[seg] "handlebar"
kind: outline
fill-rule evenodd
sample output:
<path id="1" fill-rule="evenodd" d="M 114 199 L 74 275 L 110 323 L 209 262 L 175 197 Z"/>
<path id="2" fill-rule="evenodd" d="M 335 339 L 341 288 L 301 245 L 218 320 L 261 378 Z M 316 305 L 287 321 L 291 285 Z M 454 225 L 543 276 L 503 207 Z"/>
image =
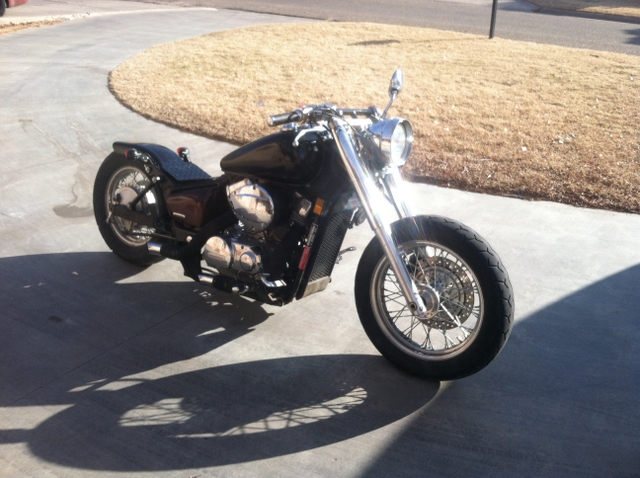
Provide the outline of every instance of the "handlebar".
<path id="1" fill-rule="evenodd" d="M 364 116 L 373 119 L 379 118 L 381 112 L 374 106 L 364 109 L 342 108 L 336 108 L 335 105 L 328 103 L 329 104 L 306 106 L 303 108 L 291 112 L 268 116 L 267 121 L 268 126 L 277 126 L 285 124 L 306 121 L 310 118 L 317 120 L 323 118 L 328 118 L 336 115 L 345 117 L 352 116 L 350 117 Z"/>
<path id="2" fill-rule="evenodd" d="M 270 126 L 277 126 L 289 123 L 298 122 L 302 119 L 303 115 L 302 110 L 296 110 L 292 112 L 286 113 L 269 116 L 266 123 Z"/>

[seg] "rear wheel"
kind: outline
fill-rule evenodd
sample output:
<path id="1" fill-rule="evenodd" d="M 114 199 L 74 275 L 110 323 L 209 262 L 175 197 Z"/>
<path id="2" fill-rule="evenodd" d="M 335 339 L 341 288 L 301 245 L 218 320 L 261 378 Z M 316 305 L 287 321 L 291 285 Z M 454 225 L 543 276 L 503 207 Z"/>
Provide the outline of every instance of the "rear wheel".
<path id="1" fill-rule="evenodd" d="M 140 165 L 116 153 L 112 153 L 105 160 L 99 170 L 95 181 L 93 195 L 94 214 L 100 231 L 103 238 L 112 251 L 121 258 L 136 265 L 146 266 L 161 261 L 163 257 L 150 255 L 147 248 L 147 243 L 155 232 L 155 229 L 111 214 L 110 210 L 113 205 L 130 205 L 143 190 L 150 185 L 150 180 Z M 138 202 L 133 210 L 137 212 L 157 219 L 163 211 L 162 198 L 153 186 Z"/>
<path id="2" fill-rule="evenodd" d="M 495 358 L 506 343 L 513 321 L 513 297 L 508 276 L 498 257 L 486 242 L 466 226 L 446 218 L 422 216 L 399 221 L 394 224 L 394 236 L 403 253 L 404 261 L 428 309 L 427 317 L 419 318 L 410 311 L 394 274 L 378 240 L 374 238 L 363 253 L 356 276 L 356 303 L 361 322 L 371 341 L 386 358 L 404 370 L 426 378 L 445 380 L 461 378 L 479 371 Z"/>

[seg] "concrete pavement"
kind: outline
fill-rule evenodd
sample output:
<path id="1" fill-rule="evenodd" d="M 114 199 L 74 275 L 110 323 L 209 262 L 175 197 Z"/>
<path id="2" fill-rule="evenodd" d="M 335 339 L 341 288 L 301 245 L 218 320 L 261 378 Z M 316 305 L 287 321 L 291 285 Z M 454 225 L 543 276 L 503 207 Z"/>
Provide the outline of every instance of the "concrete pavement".
<path id="1" fill-rule="evenodd" d="M 640 302 L 639 216 L 474 194 L 422 185 L 409 186 L 417 212 L 448 215 L 470 225 L 490 241 L 510 272 L 516 296 L 517 321 L 511 338 L 499 359 L 477 375 L 452 383 L 424 382 L 402 374 L 381 359 L 360 328 L 353 301 L 352 282 L 359 255 L 372 234 L 364 225 L 349 233 L 346 246 L 355 245 L 359 252 L 345 255 L 326 291 L 279 309 L 209 290 L 182 277 L 180 265 L 167 260 L 142 271 L 117 259 L 103 243 L 92 218 L 91 189 L 96 170 L 115 140 L 141 140 L 190 147 L 194 160 L 215 175 L 219 159 L 233 147 L 180 132 L 146 120 L 122 107 L 107 91 L 107 73 L 129 57 L 153 45 L 217 30 L 259 23 L 299 21 L 294 18 L 205 9 L 164 9 L 97 16 L 0 36 L 0 413 L 0 476 L 104 477 L 109 475 L 178 477 L 279 476 L 633 476 L 639 466 L 640 332 L 636 324 Z M 105 2 L 111 13 L 128 11 L 137 3 Z"/>
<path id="2" fill-rule="evenodd" d="M 5 16 L 0 17 L 0 25 L 7 24 L 16 24 L 55 19 L 75 19 L 108 15 L 138 12 L 154 12 L 180 8 L 179 6 L 147 4 L 140 2 L 131 2 L 118 1 L 114 4 L 112 0 L 94 0 L 90 1 L 82 0 L 32 0 L 15 8 L 7 9 Z"/>

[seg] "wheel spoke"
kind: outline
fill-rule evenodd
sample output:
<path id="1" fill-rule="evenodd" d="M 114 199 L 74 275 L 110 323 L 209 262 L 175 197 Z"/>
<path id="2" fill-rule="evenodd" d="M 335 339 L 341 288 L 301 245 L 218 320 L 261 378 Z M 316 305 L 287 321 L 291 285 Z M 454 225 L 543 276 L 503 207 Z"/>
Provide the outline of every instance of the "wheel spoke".
<path id="1" fill-rule="evenodd" d="M 396 313 L 395 317 L 392 318 L 392 322 L 395 324 L 396 323 L 398 319 L 402 317 L 402 313 L 408 308 L 406 306 Z"/>
<path id="2" fill-rule="evenodd" d="M 445 247 L 425 241 L 416 241 L 400 245 L 403 251 L 403 260 L 419 291 L 431 288 L 439 295 L 439 308 L 435 314 L 420 319 L 410 311 L 395 275 L 390 268 L 387 259 L 374 273 L 373 280 L 377 282 L 376 288 L 378 295 L 376 308 L 393 340 L 400 349 L 405 349 L 421 355 L 432 354 L 443 356 L 454 354 L 474 339 L 482 321 L 483 303 L 477 280 L 468 266 L 454 253 Z"/>
<path id="3" fill-rule="evenodd" d="M 452 304 L 457 308 L 462 309 L 469 312 L 469 313 L 473 313 L 474 307 L 470 307 L 454 299 L 446 297 L 442 299 L 442 302 L 447 302 Z"/>
<path id="4" fill-rule="evenodd" d="M 441 303 L 440 307 L 445 313 L 448 316 L 452 323 L 456 325 L 457 327 L 461 327 L 462 325 L 459 319 L 454 315 Z"/>
<path id="5" fill-rule="evenodd" d="M 432 329 L 423 323 L 422 326 L 425 332 L 425 339 L 421 345 L 421 347 L 425 349 L 426 350 L 433 351 L 434 349 L 433 344 L 431 340 L 431 331 Z"/>
<path id="6" fill-rule="evenodd" d="M 412 318 L 411 323 L 402 333 L 405 337 L 408 337 L 412 341 L 412 337 L 413 331 L 421 322 L 415 318 L 412 314 Z"/>
<path id="7" fill-rule="evenodd" d="M 445 341 L 445 345 L 444 348 L 447 349 L 454 347 L 456 344 L 447 336 L 446 332 L 443 332 L 443 336 Z"/>
<path id="8" fill-rule="evenodd" d="M 146 227 L 131 221 L 116 217 L 110 215 L 110 205 L 129 205 L 150 182 L 141 171 L 128 165 L 115 172 L 106 188 L 105 206 L 107 210 L 107 217 L 112 218 L 109 222 L 113 231 L 123 243 L 135 247 L 143 245 L 151 238 L 150 234 L 154 233 L 155 229 Z M 151 207 L 157 201 L 150 190 L 138 202 L 135 208 L 136 212 L 142 213 L 146 215 L 152 214 Z"/>

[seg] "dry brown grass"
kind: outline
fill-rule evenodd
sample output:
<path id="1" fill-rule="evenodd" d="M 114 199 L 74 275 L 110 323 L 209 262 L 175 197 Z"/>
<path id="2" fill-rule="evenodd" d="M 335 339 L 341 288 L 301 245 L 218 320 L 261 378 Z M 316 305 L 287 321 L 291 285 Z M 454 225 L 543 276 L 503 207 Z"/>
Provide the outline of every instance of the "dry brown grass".
<path id="1" fill-rule="evenodd" d="M 625 16 L 630 17 L 640 18 L 640 2 L 637 0 L 527 0 L 530 2 L 542 7 L 604 14 Z"/>
<path id="2" fill-rule="evenodd" d="M 544 199 L 576 205 L 640 213 L 640 94 L 640 57 L 496 39 L 425 29 L 365 24 L 309 23 L 254 27 L 218 33 L 155 47 L 125 62 L 111 73 L 110 86 L 122 103 L 147 116 L 196 133 L 241 144 L 273 131 L 266 126 L 265 116 L 295 109 L 299 104 L 332 101 L 344 107 L 384 106 L 390 74 L 399 66 L 405 71 L 405 88 L 390 113 L 410 119 L 414 125 L 416 141 L 413 156 L 406 170 L 414 177 L 447 186 L 476 191 Z"/>
<path id="3" fill-rule="evenodd" d="M 22 23 L 16 24 L 4 24 L 0 25 L 0 35 L 7 34 L 22 30 L 50 25 L 54 25 L 66 21 L 63 19 L 58 19 L 54 20 L 49 20 L 43 21 Z"/>

